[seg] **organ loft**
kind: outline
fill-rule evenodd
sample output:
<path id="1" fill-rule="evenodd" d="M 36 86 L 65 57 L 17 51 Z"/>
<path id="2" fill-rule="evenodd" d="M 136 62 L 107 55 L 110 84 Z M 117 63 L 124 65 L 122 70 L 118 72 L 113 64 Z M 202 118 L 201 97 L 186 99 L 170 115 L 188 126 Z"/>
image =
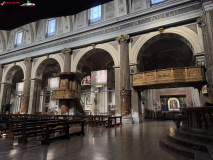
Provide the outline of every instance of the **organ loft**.
<path id="1" fill-rule="evenodd" d="M 1 3 L 0 10 L 0 125 L 0 159 L 31 159 L 35 157 L 41 159 L 53 159 L 124 160 L 150 159 L 157 160 L 165 159 L 172 160 L 176 159 L 187 160 L 213 160 L 213 65 L 213 0 L 93 0 L 89 1 L 47 0 L 43 2 L 27 2 L 28 6 L 21 2 Z"/>

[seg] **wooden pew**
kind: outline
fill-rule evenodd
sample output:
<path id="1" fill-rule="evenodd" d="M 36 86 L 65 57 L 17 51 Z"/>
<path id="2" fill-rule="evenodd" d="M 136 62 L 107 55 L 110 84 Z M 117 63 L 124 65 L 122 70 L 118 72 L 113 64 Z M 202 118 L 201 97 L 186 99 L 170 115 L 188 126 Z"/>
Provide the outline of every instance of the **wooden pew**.
<path id="1" fill-rule="evenodd" d="M 93 125 L 94 121 L 93 115 L 84 115 L 85 125 L 86 127 L 86 125 L 91 126 Z"/>
<path id="2" fill-rule="evenodd" d="M 41 141 L 41 145 L 48 145 L 53 141 L 59 140 L 62 139 L 68 139 L 71 137 L 69 136 L 76 135 L 85 135 L 84 130 L 84 125 L 85 121 L 84 120 L 82 121 L 69 121 L 61 123 L 55 124 L 50 124 L 46 125 L 46 127 L 45 138 Z M 63 126 L 63 127 L 59 129 L 65 129 L 65 134 L 63 135 L 58 136 L 54 137 L 50 137 L 51 133 L 55 131 L 56 130 L 57 130 L 56 126 Z M 73 124 L 81 124 L 81 131 L 79 132 L 71 133 L 70 135 L 69 131 L 70 125 L 72 125 Z"/>
<path id="3" fill-rule="evenodd" d="M 14 136 L 21 135 L 23 131 L 23 129 L 21 125 L 22 124 L 28 122 L 43 122 L 48 123 L 56 121 L 53 119 L 23 119 L 21 120 L 13 121 L 9 121 L 10 125 L 9 130 L 9 132 L 7 136 L 7 139 L 11 139 L 14 140 Z"/>
<path id="4" fill-rule="evenodd" d="M 110 128 L 114 126 L 115 127 L 121 125 L 122 125 L 122 116 L 111 116 L 113 117 L 108 117 L 108 126 L 107 124 L 106 128 Z M 120 119 L 120 123 L 116 123 L 116 119 L 119 118 Z M 114 119 L 114 124 L 112 123 L 113 121 Z"/>
<path id="5" fill-rule="evenodd" d="M 26 144 L 28 140 L 28 138 L 33 137 L 42 136 L 43 138 L 46 131 L 46 125 L 52 124 L 56 124 L 66 122 L 66 120 L 49 120 L 51 121 L 47 121 L 33 122 L 29 123 L 27 122 L 22 124 L 22 136 L 18 139 L 18 143 L 24 143 Z M 59 132 L 61 133 L 63 128 L 59 128 L 55 129 L 54 133 Z"/>

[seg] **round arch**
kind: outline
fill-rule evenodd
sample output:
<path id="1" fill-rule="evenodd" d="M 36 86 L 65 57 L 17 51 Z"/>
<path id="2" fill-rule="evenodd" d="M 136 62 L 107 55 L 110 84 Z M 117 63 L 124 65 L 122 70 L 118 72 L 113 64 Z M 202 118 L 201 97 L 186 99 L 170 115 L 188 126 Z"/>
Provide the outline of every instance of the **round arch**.
<path id="1" fill-rule="evenodd" d="M 109 44 L 100 44 L 95 46 L 96 49 L 100 49 L 104 50 L 110 54 L 111 55 L 114 62 L 114 65 L 119 65 L 119 61 L 118 54 L 117 50 L 112 46 Z M 78 65 L 82 57 L 88 52 L 94 49 L 93 48 L 92 46 L 89 47 L 85 48 L 81 50 L 80 51 L 76 56 L 72 65 L 71 70 L 72 72 L 76 72 L 77 70 Z"/>
<path id="2" fill-rule="evenodd" d="M 38 59 L 33 67 L 31 75 L 32 78 L 41 78 L 39 75 L 39 77 L 37 76 L 38 70 L 40 66 L 45 60 L 49 59 L 53 59 L 57 61 L 59 63 L 61 70 L 62 73 L 63 71 L 64 65 L 64 61 L 62 57 L 63 56 L 58 55 L 60 54 L 57 54 L 53 55 L 49 55 L 48 59 L 47 57 L 47 56 L 42 57 Z"/>
<path id="3" fill-rule="evenodd" d="M 23 72 L 24 76 L 24 80 L 25 79 L 26 67 L 24 63 L 25 62 L 18 62 L 15 64 L 11 64 L 7 66 L 3 74 L 2 81 L 3 82 L 7 82 L 12 83 L 13 76 L 14 76 L 16 72 L 19 68 L 17 68 L 17 66 L 21 68 Z"/>
<path id="4" fill-rule="evenodd" d="M 191 29 L 181 26 L 182 27 L 171 28 L 164 30 L 163 35 L 164 33 L 168 33 L 175 34 L 181 36 L 189 42 L 190 48 L 192 48 L 193 54 L 200 53 L 204 52 L 203 51 L 202 39 L 193 31 Z M 130 53 L 131 57 L 130 58 L 130 63 L 137 63 L 137 58 L 139 53 L 141 49 L 145 44 L 148 41 L 154 37 L 159 35 L 161 34 L 157 31 L 155 32 L 154 32 L 141 36 L 136 43 L 132 49 Z"/>

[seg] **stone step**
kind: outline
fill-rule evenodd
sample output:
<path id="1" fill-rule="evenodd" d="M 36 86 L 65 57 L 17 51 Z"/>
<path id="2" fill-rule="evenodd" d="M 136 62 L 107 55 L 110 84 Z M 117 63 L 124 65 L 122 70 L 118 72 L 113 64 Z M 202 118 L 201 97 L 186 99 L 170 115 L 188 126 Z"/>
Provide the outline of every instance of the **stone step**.
<path id="1" fill-rule="evenodd" d="M 213 143 L 213 137 L 208 135 L 198 134 L 197 134 L 193 132 L 187 131 L 180 129 L 178 130 L 177 131 L 176 129 L 175 134 L 183 137 L 188 139 L 192 139 L 200 142 L 209 143 Z"/>
<path id="2" fill-rule="evenodd" d="M 201 151 L 208 152 L 208 151 L 207 147 L 208 143 L 205 143 L 189 139 L 176 135 L 168 135 L 167 138 L 171 141 L 175 143 L 189 148 L 192 149 Z"/>
<path id="3" fill-rule="evenodd" d="M 160 145 L 165 147 L 180 154 L 184 155 L 188 157 L 193 158 L 196 160 L 213 160 L 210 155 L 210 154 L 205 152 L 199 151 L 182 146 L 171 141 L 165 137 L 163 137 L 159 139 L 159 143 Z"/>
<path id="4" fill-rule="evenodd" d="M 192 132 L 196 134 L 205 135 L 209 136 L 213 136 L 213 135 L 209 134 L 212 132 L 209 132 L 210 130 L 201 129 L 197 128 L 191 128 L 183 126 L 184 127 L 181 127 L 182 130 Z"/>

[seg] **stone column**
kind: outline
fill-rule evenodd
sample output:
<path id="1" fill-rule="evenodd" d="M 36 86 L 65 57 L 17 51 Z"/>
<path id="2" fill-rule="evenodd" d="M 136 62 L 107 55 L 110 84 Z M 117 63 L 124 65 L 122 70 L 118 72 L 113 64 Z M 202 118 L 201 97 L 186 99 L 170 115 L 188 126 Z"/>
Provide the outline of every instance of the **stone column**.
<path id="1" fill-rule="evenodd" d="M 121 103 L 121 114 L 124 116 L 130 116 L 131 118 L 131 96 L 130 79 L 130 75 L 129 58 L 129 44 L 130 36 L 125 34 L 117 37 L 116 40 L 120 45 L 120 85 L 121 91 L 120 95 Z"/>
<path id="2" fill-rule="evenodd" d="M 71 70 L 71 49 L 70 48 L 66 48 L 61 51 L 64 55 L 64 72 L 70 72 Z"/>
<path id="3" fill-rule="evenodd" d="M 115 115 L 117 116 L 121 116 L 121 105 L 120 96 L 120 92 L 116 91 L 121 89 L 120 86 L 120 66 L 114 66 L 115 70 L 115 91 L 116 89 L 115 94 Z"/>
<path id="4" fill-rule="evenodd" d="M 32 58 L 28 57 L 24 59 L 25 63 L 24 61 L 26 67 L 26 71 L 25 76 L 24 85 L 22 98 L 21 107 L 21 113 L 28 113 L 29 100 L 30 96 L 30 92 L 31 78 L 30 80 L 31 76 L 32 62 Z"/>
<path id="5" fill-rule="evenodd" d="M 32 114 L 36 112 L 39 112 L 40 99 L 41 97 L 40 98 L 40 93 L 42 85 L 42 79 L 31 79 L 30 97 L 29 103 L 28 114 Z"/>

